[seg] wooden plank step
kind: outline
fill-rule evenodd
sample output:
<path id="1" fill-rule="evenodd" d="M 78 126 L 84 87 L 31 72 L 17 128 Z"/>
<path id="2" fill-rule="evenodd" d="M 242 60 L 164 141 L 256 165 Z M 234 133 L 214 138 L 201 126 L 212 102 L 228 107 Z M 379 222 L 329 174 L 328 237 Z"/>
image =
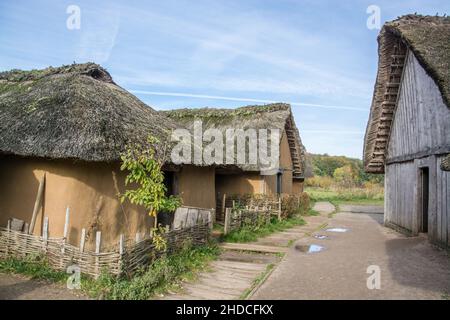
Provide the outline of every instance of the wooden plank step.
<path id="1" fill-rule="evenodd" d="M 186 290 L 187 291 L 187 295 L 194 297 L 201 300 L 230 300 L 235 298 L 235 296 L 229 294 L 223 293 L 218 293 L 203 289 L 195 287 L 193 287 Z"/>
<path id="2" fill-rule="evenodd" d="M 202 283 L 196 283 L 194 287 L 202 290 L 209 291 L 215 294 L 224 294 L 236 297 L 236 298 L 239 297 L 246 288 L 242 289 L 237 289 L 236 287 L 232 288 L 226 288 L 218 286 L 210 285 Z"/>
<path id="3" fill-rule="evenodd" d="M 233 281 L 233 279 L 225 277 L 221 278 L 213 277 L 205 278 L 201 277 L 197 283 L 210 287 L 228 289 L 233 289 L 241 291 L 241 292 L 247 288 L 248 288 L 249 283 L 248 281 L 236 282 L 238 281 Z"/>
<path id="4" fill-rule="evenodd" d="M 257 263 L 243 262 L 233 261 L 219 260 L 211 263 L 211 265 L 215 266 L 216 265 L 226 266 L 239 269 L 252 270 L 262 270 L 265 268 L 265 264 L 261 263 Z"/>
<path id="5" fill-rule="evenodd" d="M 232 284 L 237 286 L 241 286 L 245 287 L 252 283 L 252 281 L 247 278 L 242 278 L 236 277 L 228 272 L 220 271 L 218 271 L 214 273 L 208 273 L 202 274 L 201 279 L 206 281 L 207 280 L 216 281 L 216 283 L 219 278 L 220 280 L 225 282 L 225 280 L 228 284 Z"/>
<path id="6" fill-rule="evenodd" d="M 253 270 L 235 269 L 230 267 L 224 266 L 215 266 L 215 269 L 218 271 L 230 272 L 231 274 L 239 276 L 243 278 L 248 277 L 248 279 L 252 279 L 262 272 L 262 270 L 257 271 Z"/>
<path id="7" fill-rule="evenodd" d="M 251 244 L 231 243 L 223 243 L 222 245 L 221 243 L 221 248 L 228 250 L 234 250 L 249 251 L 258 252 L 277 253 L 284 253 L 288 252 L 288 248 L 284 247 L 264 246 Z"/>

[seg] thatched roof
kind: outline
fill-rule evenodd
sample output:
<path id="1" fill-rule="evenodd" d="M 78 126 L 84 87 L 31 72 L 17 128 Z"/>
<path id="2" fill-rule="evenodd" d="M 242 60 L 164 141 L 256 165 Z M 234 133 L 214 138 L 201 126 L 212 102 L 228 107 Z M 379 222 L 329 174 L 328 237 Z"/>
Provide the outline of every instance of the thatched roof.
<path id="1" fill-rule="evenodd" d="M 384 25 L 378 38 L 379 48 L 379 63 L 377 76 L 369 119 L 366 131 L 364 147 L 364 162 L 366 171 L 373 173 L 383 173 L 387 147 L 393 116 L 395 112 L 398 92 L 407 50 L 411 50 L 421 65 L 436 83 L 442 95 L 444 101 L 450 108 L 450 17 L 437 17 L 414 15 L 406 15 Z"/>
<path id="2" fill-rule="evenodd" d="M 443 158 L 441 164 L 441 169 L 445 171 L 450 171 L 450 154 L 449 154 Z"/>
<path id="3" fill-rule="evenodd" d="M 299 133 L 294 121 L 290 105 L 288 104 L 279 103 L 260 106 L 249 106 L 232 109 L 204 108 L 196 109 L 179 109 L 167 111 L 161 111 L 166 115 L 181 125 L 188 128 L 192 128 L 195 120 L 202 120 L 203 130 L 211 128 L 216 128 L 220 130 L 224 133 L 226 129 L 243 129 L 252 128 L 256 130 L 263 129 L 279 129 L 281 133 L 286 130 L 291 152 L 291 157 L 294 164 L 294 177 L 301 178 L 304 170 L 304 157 L 305 149 L 301 141 Z M 258 165 L 238 165 L 242 170 L 249 171 L 257 171 L 262 168 Z"/>
<path id="4" fill-rule="evenodd" d="M 170 130 L 175 127 L 174 123 L 149 107 L 134 96 L 114 83 L 109 73 L 100 66 L 92 63 L 68 65 L 56 68 L 51 67 L 43 70 L 22 71 L 16 70 L 0 73 L 0 153 L 34 157 L 74 159 L 89 161 L 111 161 L 118 160 L 121 153 L 128 144 L 145 142 L 149 134 L 163 140 L 170 137 Z"/>

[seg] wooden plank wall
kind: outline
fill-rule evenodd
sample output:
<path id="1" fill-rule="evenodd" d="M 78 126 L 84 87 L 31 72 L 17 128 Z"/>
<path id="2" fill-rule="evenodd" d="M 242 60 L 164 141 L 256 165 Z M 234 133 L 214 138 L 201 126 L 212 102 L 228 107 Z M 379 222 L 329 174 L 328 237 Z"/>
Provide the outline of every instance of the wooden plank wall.
<path id="1" fill-rule="evenodd" d="M 436 158 L 436 178 L 437 182 L 436 189 L 436 204 L 437 208 L 436 223 L 436 235 L 433 235 L 435 241 L 441 244 L 445 244 L 450 247 L 450 184 L 450 172 L 442 171 L 440 168 L 440 163 L 443 157 L 443 156 Z"/>
<path id="2" fill-rule="evenodd" d="M 421 214 L 419 194 L 420 187 L 419 174 L 420 167 L 426 166 L 430 169 L 429 176 L 430 191 L 429 202 L 429 216 L 428 235 L 431 241 L 440 245 L 450 247 L 450 172 L 442 171 L 440 167 L 440 162 L 444 156 L 435 157 L 435 155 L 418 160 L 391 164 L 386 166 L 386 172 L 385 179 L 386 187 L 385 210 L 385 222 L 389 225 L 394 225 L 402 228 L 416 236 L 420 224 L 419 220 Z"/>
<path id="3" fill-rule="evenodd" d="M 440 168 L 440 164 L 443 154 L 450 152 L 450 109 L 444 104 L 440 91 L 435 83 L 421 66 L 410 50 L 406 61 L 396 109 L 390 134 L 386 160 L 386 185 L 385 222 L 402 228 L 414 235 L 419 231 L 421 211 L 420 194 L 420 167 L 428 167 L 430 180 L 428 236 L 430 240 L 443 246 L 449 246 L 450 182 L 450 172 L 443 172 Z"/>
<path id="4" fill-rule="evenodd" d="M 385 177 L 386 181 L 385 200 L 385 222 L 391 223 L 413 232 L 413 216 L 415 201 L 415 192 L 414 192 L 416 181 L 416 169 L 413 161 L 408 161 L 410 162 L 397 163 L 386 166 L 386 172 Z"/>
<path id="5" fill-rule="evenodd" d="M 425 152 L 440 148 L 450 148 L 450 110 L 444 103 L 442 97 L 438 88 L 434 81 L 429 77 L 411 52 L 409 52 L 405 67 L 396 110 L 389 140 L 387 158 L 387 162 L 393 158 Z"/>

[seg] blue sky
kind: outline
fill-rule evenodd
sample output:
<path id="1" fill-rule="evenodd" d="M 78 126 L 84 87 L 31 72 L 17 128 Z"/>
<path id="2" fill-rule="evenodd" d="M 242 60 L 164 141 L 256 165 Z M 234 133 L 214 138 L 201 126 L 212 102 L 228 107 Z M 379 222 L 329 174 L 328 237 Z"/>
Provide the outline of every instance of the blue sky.
<path id="1" fill-rule="evenodd" d="M 377 5 L 381 10 L 381 21 L 385 22 L 406 13 L 437 14 L 450 13 L 450 2 L 446 0 L 380 1 L 271 0 L 181 1 L 10 1 L 0 0 L 0 70 L 41 68 L 89 61 L 100 63 L 111 73 L 115 81 L 155 109 L 169 109 L 183 107 L 236 107 L 251 104 L 262 104 L 266 101 L 292 102 L 294 116 L 304 144 L 309 152 L 351 156 L 361 158 L 364 133 L 370 105 L 377 67 L 377 30 L 369 30 L 366 25 L 369 15 L 366 11 L 369 5 Z M 81 11 L 80 29 L 70 31 L 66 26 L 67 15 L 66 10 L 69 5 L 78 5 Z"/>

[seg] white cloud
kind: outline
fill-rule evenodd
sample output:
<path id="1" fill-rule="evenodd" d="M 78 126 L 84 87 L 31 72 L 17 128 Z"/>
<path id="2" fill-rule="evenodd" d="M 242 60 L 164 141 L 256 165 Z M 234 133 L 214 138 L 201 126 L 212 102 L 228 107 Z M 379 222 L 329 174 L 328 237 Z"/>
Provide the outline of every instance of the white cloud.
<path id="1" fill-rule="evenodd" d="M 117 35 L 119 30 L 120 22 L 120 12 L 117 7 L 103 7 L 99 9 L 89 10 L 90 8 L 81 7 L 81 32 L 80 41 L 78 46 L 77 59 L 84 61 L 92 61 L 98 63 L 104 63 L 108 61 L 111 53 L 115 45 Z"/>

